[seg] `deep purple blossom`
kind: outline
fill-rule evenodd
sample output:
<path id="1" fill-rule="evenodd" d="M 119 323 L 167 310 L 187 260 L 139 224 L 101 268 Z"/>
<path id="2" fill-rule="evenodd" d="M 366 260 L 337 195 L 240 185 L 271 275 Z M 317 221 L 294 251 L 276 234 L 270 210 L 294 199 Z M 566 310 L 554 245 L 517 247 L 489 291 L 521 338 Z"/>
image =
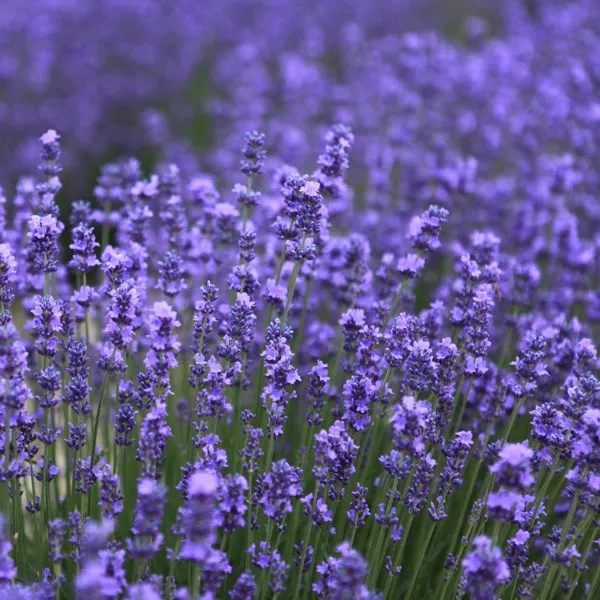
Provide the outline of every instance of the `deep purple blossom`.
<path id="1" fill-rule="evenodd" d="M 279 593 L 285 591 L 285 585 L 290 567 L 287 563 L 283 561 L 279 552 L 272 549 L 265 541 L 258 544 L 254 544 L 248 548 L 248 552 L 251 556 L 252 564 L 262 570 L 268 569 L 270 575 L 268 585 L 270 591 L 274 593 Z"/>
<path id="2" fill-rule="evenodd" d="M 140 437 L 136 454 L 136 458 L 141 464 L 141 472 L 142 476 L 157 476 L 161 465 L 164 460 L 164 452 L 166 448 L 167 440 L 172 434 L 171 429 L 168 425 L 166 420 L 167 416 L 166 407 L 161 404 L 157 404 L 148 413 L 141 424 Z"/>
<path id="3" fill-rule="evenodd" d="M 432 252 L 438 250 L 441 245 L 439 238 L 441 230 L 441 226 L 447 221 L 449 214 L 447 210 L 438 206 L 432 205 L 420 216 L 413 217 L 409 226 L 409 239 L 416 249 L 424 250 L 428 252 Z"/>
<path id="4" fill-rule="evenodd" d="M 320 486 L 328 486 L 330 489 L 347 484 L 356 468 L 354 464 L 357 454 L 358 448 L 347 431 L 343 421 L 336 421 L 329 429 L 320 431 L 315 435 L 314 442 L 315 465 L 313 469 L 313 475 Z"/>
<path id="5" fill-rule="evenodd" d="M 359 553 L 351 548 L 346 542 L 336 547 L 339 557 L 330 557 L 324 562 L 318 565 L 316 570 L 320 577 L 318 581 L 311 586 L 319 599 L 338 600 L 348 597 L 367 599 L 377 597 L 369 592 L 364 584 L 368 571 L 367 563 Z"/>
<path id="6" fill-rule="evenodd" d="M 137 499 L 136 510 L 131 531 L 133 537 L 127 540 L 127 550 L 133 558 L 151 559 L 156 555 L 162 544 L 164 537 L 160 530 L 165 502 L 166 489 L 161 484 L 150 478 L 142 478 L 138 481 L 137 490 Z"/>
<path id="7" fill-rule="evenodd" d="M 29 251 L 34 269 L 39 273 L 51 273 L 57 271 L 57 259 L 58 249 L 57 242 L 63 228 L 54 216 L 50 215 L 33 215 L 29 221 L 29 231 L 28 235 L 29 243 Z"/>
<path id="8" fill-rule="evenodd" d="M 217 479 L 213 473 L 206 471 L 199 471 L 191 475 L 188 486 L 189 498 L 181 510 L 179 516 L 185 537 L 180 550 L 180 558 L 201 565 L 210 557 L 211 547 L 215 540 L 215 529 L 214 506 L 217 493 Z"/>
<path id="9" fill-rule="evenodd" d="M 478 536 L 474 541 L 474 549 L 467 554 L 462 564 L 464 571 L 466 590 L 476 599 L 485 599 L 496 598 L 495 589 L 506 583 L 509 578 L 509 567 L 503 559 L 500 549 L 492 545 L 492 541 L 487 536 Z"/>
<path id="10" fill-rule="evenodd" d="M 292 500 L 300 495 L 302 491 L 301 480 L 301 471 L 299 468 L 290 466 L 284 458 L 272 464 L 272 470 L 259 478 L 257 485 L 257 492 L 258 504 L 262 507 L 264 512 L 267 517 L 274 520 L 276 524 L 281 524 L 286 515 L 292 511 Z"/>
<path id="11" fill-rule="evenodd" d="M 230 598 L 233 600 L 252 600 L 255 598 L 257 587 L 254 577 L 251 571 L 244 571 L 239 577 L 233 588 L 229 593 Z"/>

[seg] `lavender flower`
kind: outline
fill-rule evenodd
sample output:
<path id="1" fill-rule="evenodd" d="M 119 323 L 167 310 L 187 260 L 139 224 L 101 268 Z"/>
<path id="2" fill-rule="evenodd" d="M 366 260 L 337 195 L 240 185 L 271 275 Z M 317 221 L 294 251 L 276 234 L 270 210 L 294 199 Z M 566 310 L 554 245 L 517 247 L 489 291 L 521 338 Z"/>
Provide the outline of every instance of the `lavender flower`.
<path id="1" fill-rule="evenodd" d="M 166 421 L 167 414 L 165 405 L 157 404 L 146 416 L 141 426 L 140 437 L 136 454 L 136 458 L 141 464 L 141 473 L 143 477 L 149 476 L 156 477 L 164 459 L 164 453 L 166 446 L 167 440 L 172 434 L 171 430 Z"/>
<path id="2" fill-rule="evenodd" d="M 415 248 L 429 252 L 437 251 L 441 246 L 439 238 L 441 230 L 441 226 L 447 221 L 449 214 L 447 210 L 432 204 L 421 216 L 415 217 L 411 220 L 409 227 L 409 238 Z"/>
<path id="3" fill-rule="evenodd" d="M 37 335 L 37 340 L 35 346 L 36 351 L 42 356 L 53 357 L 58 353 L 58 339 L 56 336 L 60 330 L 62 313 L 59 305 L 51 296 L 43 297 L 38 296 L 35 299 L 32 313 L 34 317 L 33 322 L 33 326 Z"/>
<path id="4" fill-rule="evenodd" d="M 4 582 L 13 580 L 17 574 L 17 570 L 13 560 L 10 555 L 9 555 L 12 549 L 12 544 L 5 538 L 3 530 L 2 533 L 2 538 L 0 541 L 0 581 Z M 4 523 L 2 522 L 2 529 L 4 529 Z"/>
<path id="5" fill-rule="evenodd" d="M 320 580 L 311 587 L 319 599 L 339 599 L 348 597 L 357 598 L 376 598 L 376 595 L 369 592 L 364 583 L 368 571 L 366 561 L 358 552 L 352 549 L 348 543 L 343 543 L 336 548 L 340 558 L 331 557 L 317 566 L 317 572 L 320 576 Z"/>
<path id="6" fill-rule="evenodd" d="M 314 441 L 315 465 L 313 469 L 313 474 L 319 485 L 328 487 L 331 491 L 338 485 L 346 485 L 355 471 L 354 462 L 356 458 L 358 448 L 346 430 L 343 421 L 337 421 L 327 430 L 323 430 L 316 434 Z"/>
<path id="7" fill-rule="evenodd" d="M 154 480 L 149 478 L 142 478 L 138 481 L 137 492 L 137 505 L 131 532 L 133 537 L 127 540 L 127 549 L 132 558 L 149 560 L 154 557 L 161 547 L 164 537 L 160 531 L 160 526 L 162 521 L 165 502 L 166 489 Z"/>
<path id="8" fill-rule="evenodd" d="M 466 590 L 476 599 L 496 598 L 495 589 L 507 582 L 509 578 L 509 571 L 508 566 L 502 557 L 501 551 L 493 545 L 491 540 L 485 536 L 478 536 L 474 541 L 474 550 L 467 554 L 463 562 Z"/>
<path id="9" fill-rule="evenodd" d="M 57 258 L 58 250 L 57 241 L 62 231 L 62 227 L 53 215 L 42 215 L 44 216 L 33 215 L 29 221 L 29 231 L 28 235 L 29 243 L 29 251 L 35 271 L 43 274 L 50 273 L 57 271 Z"/>
<path id="10" fill-rule="evenodd" d="M 73 229 L 72 234 L 73 242 L 69 247 L 73 252 L 73 257 L 69 263 L 69 266 L 79 273 L 87 273 L 100 264 L 95 254 L 95 250 L 99 245 L 96 241 L 93 229 L 84 223 L 80 223 Z"/>
<path id="11" fill-rule="evenodd" d="M 289 570 L 289 565 L 283 561 L 279 552 L 272 550 L 266 542 L 260 542 L 259 545 L 254 544 L 248 548 L 248 552 L 251 556 L 252 564 L 263 570 L 268 569 L 270 574 L 268 585 L 269 590 L 274 593 L 279 593 L 285 591 L 285 584 Z"/>
<path id="12" fill-rule="evenodd" d="M 234 600 L 252 600 L 256 597 L 257 587 L 253 574 L 250 571 L 246 571 L 241 574 L 232 590 L 229 592 L 229 596 Z"/>
<path id="13" fill-rule="evenodd" d="M 302 490 L 300 477 L 302 472 L 299 468 L 290 466 L 286 459 L 281 459 L 273 464 L 272 471 L 260 477 L 257 483 L 257 492 L 258 504 L 261 505 L 266 516 L 274 520 L 276 524 L 281 524 L 286 515 L 292 511 L 292 499 L 299 496 Z"/>
<path id="14" fill-rule="evenodd" d="M 182 528 L 185 533 L 185 538 L 179 555 L 181 559 L 202 565 L 210 557 L 211 547 L 215 540 L 215 524 L 213 510 L 217 492 L 217 479 L 213 473 L 205 471 L 198 471 L 190 477 L 188 488 L 189 499 L 180 511 L 180 517 Z"/>

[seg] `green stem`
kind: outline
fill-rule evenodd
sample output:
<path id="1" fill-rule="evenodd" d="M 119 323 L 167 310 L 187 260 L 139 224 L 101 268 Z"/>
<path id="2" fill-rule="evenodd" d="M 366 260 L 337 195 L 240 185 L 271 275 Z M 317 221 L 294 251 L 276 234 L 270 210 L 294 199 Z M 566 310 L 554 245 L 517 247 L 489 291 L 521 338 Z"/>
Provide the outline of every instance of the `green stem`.
<path id="1" fill-rule="evenodd" d="M 411 598 L 412 591 L 415 584 L 417 580 L 421 567 L 424 558 L 433 534 L 436 525 L 435 521 L 431 521 L 428 523 L 428 527 L 424 543 L 421 544 L 417 562 L 416 567 L 412 569 L 412 574 L 408 589 L 406 596 L 407 598 Z"/>
<path id="2" fill-rule="evenodd" d="M 590 584 L 589 593 L 588 597 L 591 598 L 595 598 L 596 596 L 596 590 L 600 581 L 600 568 L 596 568 L 594 576 Z"/>
<path id="3" fill-rule="evenodd" d="M 375 586 L 381 570 L 381 558 L 385 558 L 390 541 L 390 535 L 385 536 L 388 531 L 383 525 L 380 525 L 378 535 L 377 541 L 374 547 L 374 558 L 376 559 L 373 564 L 372 572 L 371 586 Z M 385 510 L 385 515 L 388 515 L 395 497 L 398 485 L 398 479 L 395 477 Z M 382 552 L 379 552 L 379 548 L 381 548 Z"/>
<path id="4" fill-rule="evenodd" d="M 592 546 L 597 537 L 598 533 L 600 530 L 597 526 L 596 528 L 594 528 L 582 553 L 582 558 L 584 565 L 587 560 Z M 576 573 L 575 580 L 571 583 L 571 588 L 565 600 L 570 600 L 582 574 L 581 570 Z M 591 512 L 581 527 L 581 532 L 585 534 L 589 525 L 593 519 L 593 515 Z"/>
<path id="5" fill-rule="evenodd" d="M 50 448 L 48 444 L 45 444 L 44 449 L 44 460 L 42 484 L 43 486 L 43 493 L 44 517 L 46 522 L 51 519 L 50 487 L 48 479 L 49 465 L 49 454 Z M 44 409 L 44 417 L 46 429 L 48 433 L 49 423 L 49 409 Z"/>
<path id="6" fill-rule="evenodd" d="M 313 276 L 309 276 L 307 279 L 305 291 L 303 300 L 302 311 L 298 328 L 297 332 L 293 346 L 295 355 L 299 350 L 303 336 L 306 320 L 308 309 L 308 305 L 314 279 Z"/>
<path id="7" fill-rule="evenodd" d="M 103 401 L 108 383 L 108 368 L 105 374 L 101 387 L 96 415 L 94 420 L 91 453 L 90 468 L 94 468 L 94 463 L 97 439 Z M 92 496 L 91 489 L 88 493 L 88 515 L 91 516 Z M 115 347 L 109 360 L 108 367 L 116 354 L 116 347 Z"/>
<path id="8" fill-rule="evenodd" d="M 289 310 L 291 306 L 294 291 L 296 282 L 300 270 L 301 262 L 302 261 L 296 260 L 293 269 L 288 286 L 287 296 L 286 303 L 283 313 L 281 317 L 280 322 L 282 326 L 286 323 Z"/>
<path id="9" fill-rule="evenodd" d="M 394 557 L 393 564 L 396 565 L 401 561 L 406 544 L 414 518 L 414 514 L 410 513 L 408 521 L 405 527 L 402 535 L 402 539 L 399 547 L 396 552 Z M 394 577 L 391 572 L 388 575 L 384 592 L 384 600 L 388 597 Z"/>
<path id="10" fill-rule="evenodd" d="M 468 400 L 473 380 L 470 377 L 467 386 L 466 392 L 460 406 L 458 414 L 456 415 L 456 419 L 452 428 L 452 433 L 449 439 L 451 439 L 455 436 L 457 432 L 460 427 L 464 414 Z M 460 388 L 457 389 L 460 390 Z"/>
<path id="11" fill-rule="evenodd" d="M 312 522 L 310 519 L 306 526 L 306 533 L 303 542 L 302 552 L 298 566 L 298 571 L 293 599 L 296 600 L 299 598 L 305 560 L 312 530 Z M 318 496 L 318 490 L 315 490 L 312 503 L 311 514 L 314 512 Z M 312 561 L 314 565 L 316 559 L 316 555 L 313 548 L 313 557 Z"/>
<path id="12" fill-rule="evenodd" d="M 563 552 L 565 542 L 572 524 L 573 519 L 578 506 L 579 498 L 581 490 L 577 489 L 572 501 L 563 529 L 558 547 L 558 555 Z M 541 598 L 551 598 L 550 593 L 554 579 L 555 574 L 559 567 L 554 562 L 549 568 L 546 576 L 544 580 L 544 585 L 542 589 L 542 593 Z M 544 566 L 548 566 L 549 558 L 547 554 L 544 562 Z"/>
<path id="13" fill-rule="evenodd" d="M 314 545 L 313 548 L 313 557 L 307 578 L 308 586 L 312 580 L 315 568 L 318 562 L 319 554 L 319 548 L 322 531 L 323 526 L 318 527 Z M 307 586 L 304 591 L 304 597 L 310 594 L 312 590 Z"/>
<path id="14" fill-rule="evenodd" d="M 252 517 L 251 519 L 252 507 L 252 499 L 253 477 L 253 471 L 249 471 L 248 478 L 248 514 L 246 518 L 247 534 L 246 549 L 250 548 L 253 542 Z M 246 552 L 246 568 L 249 568 L 250 562 L 250 554 Z"/>

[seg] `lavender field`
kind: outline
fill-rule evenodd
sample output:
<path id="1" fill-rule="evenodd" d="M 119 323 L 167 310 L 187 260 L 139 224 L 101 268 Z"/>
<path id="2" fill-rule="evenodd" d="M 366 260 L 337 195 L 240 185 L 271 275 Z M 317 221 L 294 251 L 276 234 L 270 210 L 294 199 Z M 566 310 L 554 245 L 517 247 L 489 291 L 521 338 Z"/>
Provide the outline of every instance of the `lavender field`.
<path id="1" fill-rule="evenodd" d="M 434 0 L 220 0 L 4 0 L 0 13 L 0 600 L 230 600 L 594 599 L 600 597 L 600 253 L 600 4 L 593 0 L 465 0 L 453 3 Z"/>

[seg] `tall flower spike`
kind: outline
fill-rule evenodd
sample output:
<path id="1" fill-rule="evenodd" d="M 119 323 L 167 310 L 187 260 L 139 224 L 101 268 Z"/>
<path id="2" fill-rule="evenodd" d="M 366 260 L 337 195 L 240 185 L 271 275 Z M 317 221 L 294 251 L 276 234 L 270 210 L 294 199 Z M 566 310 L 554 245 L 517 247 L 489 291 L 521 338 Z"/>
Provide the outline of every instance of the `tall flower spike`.
<path id="1" fill-rule="evenodd" d="M 95 237 L 93 228 L 84 223 L 79 223 L 72 231 L 72 242 L 69 247 L 73 252 L 73 257 L 69 263 L 69 266 L 79 273 L 87 273 L 100 264 L 95 252 L 95 250 L 99 245 Z"/>
<path id="2" fill-rule="evenodd" d="M 63 170 L 59 162 L 60 156 L 60 136 L 55 130 L 51 129 L 43 134 L 39 140 L 41 144 L 40 156 L 41 162 L 38 168 L 44 176 L 44 181 L 35 186 L 40 197 L 40 211 L 42 215 L 51 215 L 58 219 L 59 215 L 58 207 L 54 202 L 55 197 L 62 187 L 58 174 Z M 60 223 L 60 227 L 61 233 L 64 226 Z"/>
<path id="3" fill-rule="evenodd" d="M 261 174 L 264 168 L 264 162 L 266 154 L 264 148 L 265 134 L 254 131 L 246 134 L 245 145 L 243 149 L 243 154 L 244 158 L 241 162 L 240 167 L 241 172 L 249 177 Z"/>
<path id="4" fill-rule="evenodd" d="M 28 235 L 29 245 L 28 250 L 32 264 L 36 272 L 45 274 L 55 272 L 58 267 L 57 257 L 58 255 L 58 239 L 62 231 L 62 226 L 53 215 L 33 215 L 29 221 L 29 230 Z"/>
<path id="5" fill-rule="evenodd" d="M 316 569 L 320 577 L 317 582 L 312 584 L 312 589 L 316 594 L 318 598 L 323 600 L 330 599 L 353 598 L 376 599 L 376 595 L 369 592 L 364 582 L 368 573 L 368 566 L 363 557 L 345 541 L 336 548 L 340 557 L 330 557 L 324 562 L 318 565 Z"/>
<path id="6" fill-rule="evenodd" d="M 17 570 L 13 560 L 10 555 L 12 549 L 12 545 L 6 538 L 4 532 L 5 523 L 3 519 L 0 519 L 0 582 L 5 582 L 14 580 L 17 575 Z"/>
<path id="7" fill-rule="evenodd" d="M 495 590 L 507 582 L 510 574 L 507 563 L 503 560 L 501 550 L 494 546 L 489 538 L 485 536 L 477 536 L 473 542 L 474 548 L 465 558 L 462 564 L 464 571 L 466 590 L 470 593 L 474 600 L 488 600 L 497 598 Z"/>
<path id="8" fill-rule="evenodd" d="M 416 249 L 431 252 L 437 251 L 442 246 L 439 238 L 442 225 L 447 221 L 449 214 L 447 209 L 432 205 L 420 216 L 413 217 L 409 225 L 409 232 L 408 236 L 411 242 Z"/>
<path id="9" fill-rule="evenodd" d="M 217 493 L 217 477 L 209 471 L 198 471 L 191 475 L 188 486 L 188 499 L 180 511 L 180 523 L 185 536 L 180 553 L 180 558 L 201 565 L 207 561 L 210 555 L 212 546 L 216 539 L 215 530 L 214 506 Z"/>
<path id="10" fill-rule="evenodd" d="M 127 549 L 130 555 L 135 559 L 151 560 L 158 552 L 162 544 L 164 537 L 160 530 L 166 498 L 166 489 L 154 479 L 148 478 L 142 478 L 138 481 L 137 492 L 137 501 L 135 514 L 131 532 L 133 537 L 126 541 Z"/>

